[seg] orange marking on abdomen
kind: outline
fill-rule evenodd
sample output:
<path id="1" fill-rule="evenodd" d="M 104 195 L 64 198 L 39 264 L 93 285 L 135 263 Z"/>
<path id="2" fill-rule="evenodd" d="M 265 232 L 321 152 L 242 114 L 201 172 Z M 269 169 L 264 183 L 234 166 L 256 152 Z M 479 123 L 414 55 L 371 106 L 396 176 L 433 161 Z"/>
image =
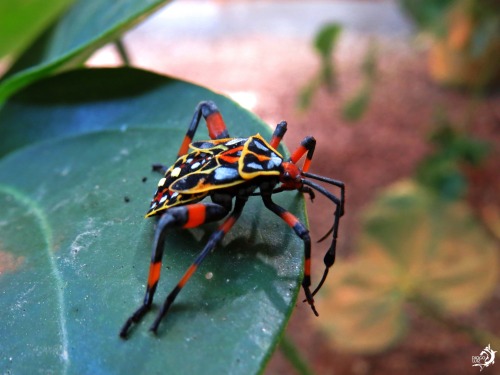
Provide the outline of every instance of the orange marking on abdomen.
<path id="1" fill-rule="evenodd" d="M 264 162 L 270 160 L 270 157 L 266 155 L 254 154 L 260 162 Z"/>
<path id="2" fill-rule="evenodd" d="M 189 279 L 196 270 L 197 269 L 197 265 L 193 264 L 194 265 L 191 265 L 181 279 L 178 284 L 178 287 L 181 288 L 186 284 Z"/>
<path id="3" fill-rule="evenodd" d="M 208 126 L 209 134 L 209 135 L 211 139 L 215 139 L 216 138 L 225 131 L 226 131 L 226 127 L 223 119 L 220 113 L 219 112 L 215 112 L 206 117 L 206 121 Z"/>
<path id="4" fill-rule="evenodd" d="M 204 223 L 206 218 L 206 207 L 202 204 L 195 204 L 190 206 L 186 206 L 187 210 L 188 218 L 187 222 L 185 223 L 183 227 L 186 228 L 191 228 L 196 227 Z"/>
<path id="5" fill-rule="evenodd" d="M 149 288 L 153 287 L 154 284 L 157 283 L 160 277 L 161 267 L 162 263 L 160 262 L 155 262 L 157 263 L 152 263 L 150 264 L 150 268 L 148 280 L 148 286 Z"/>
<path id="6" fill-rule="evenodd" d="M 239 156 L 221 155 L 217 158 L 229 164 L 237 163 L 238 162 L 240 158 Z"/>

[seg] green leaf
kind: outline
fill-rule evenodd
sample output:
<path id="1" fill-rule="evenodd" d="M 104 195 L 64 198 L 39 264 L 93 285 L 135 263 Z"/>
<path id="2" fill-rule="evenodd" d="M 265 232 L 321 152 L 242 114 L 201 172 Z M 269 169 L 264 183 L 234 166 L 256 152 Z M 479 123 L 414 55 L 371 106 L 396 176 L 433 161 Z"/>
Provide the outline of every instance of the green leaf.
<path id="1" fill-rule="evenodd" d="M 300 110 L 307 110 L 310 106 L 314 96 L 316 92 L 322 83 L 318 76 L 309 81 L 299 92 L 297 100 L 297 105 Z"/>
<path id="2" fill-rule="evenodd" d="M 404 308 L 406 303 L 431 305 L 446 318 L 450 314 L 471 311 L 491 295 L 498 281 L 498 253 L 495 244 L 475 218 L 468 206 L 461 202 L 443 202 L 427 189 L 410 181 L 402 181 L 386 189 L 368 209 L 365 213 L 357 256 L 339 265 L 336 278 L 332 281 L 328 280 L 324 296 L 318 296 L 318 310 L 327 312 L 327 317 L 315 323 L 330 335 L 330 339 L 336 346 L 358 352 L 379 352 L 398 341 L 405 333 L 408 320 Z"/>
<path id="3" fill-rule="evenodd" d="M 168 0 L 123 0 L 119 1 L 107 0 L 78 0 L 55 24 L 43 33 L 39 38 L 18 60 L 4 78 L 0 85 L 0 103 L 13 93 L 37 79 L 51 74 L 62 69 L 82 63 L 93 52 L 100 47 L 116 39 L 127 30 L 134 26 L 162 6 L 169 2 Z"/>
<path id="4" fill-rule="evenodd" d="M 463 196 L 467 188 L 468 182 L 466 176 L 461 168 L 465 163 L 476 167 L 483 161 L 490 151 L 490 145 L 485 141 L 475 138 L 466 132 L 457 130 L 449 120 L 444 113 L 438 113 L 436 119 L 437 127 L 432 133 L 430 139 L 432 143 L 436 146 L 434 151 L 420 162 L 415 173 L 417 180 L 423 185 L 439 194 L 443 199 L 450 200 L 456 200 Z"/>
<path id="5" fill-rule="evenodd" d="M 400 0 L 400 4 L 405 12 L 410 16 L 419 28 L 432 32 L 439 36 L 445 35 L 446 31 L 446 23 L 442 21 L 445 20 L 450 9 L 458 0 Z"/>
<path id="6" fill-rule="evenodd" d="M 314 41 L 314 45 L 321 58 L 321 65 L 318 78 L 320 82 L 326 85 L 329 89 L 333 89 L 336 77 L 334 64 L 331 60 L 331 55 L 335 48 L 338 40 L 341 34 L 342 28 L 339 24 L 331 23 L 322 27 L 317 34 Z"/>
<path id="7" fill-rule="evenodd" d="M 372 94 L 372 86 L 369 84 L 363 84 L 354 94 L 354 95 L 345 102 L 342 107 L 342 119 L 353 122 L 359 120 L 364 114 L 368 108 L 371 100 Z"/>
<path id="8" fill-rule="evenodd" d="M 316 75 L 300 90 L 297 102 L 299 109 L 306 110 L 310 105 L 315 94 L 319 88 L 323 85 L 330 91 L 334 90 L 336 77 L 335 67 L 331 57 L 333 51 L 336 46 L 342 30 L 341 25 L 334 23 L 328 23 L 320 28 L 315 37 L 313 44 L 320 57 L 320 68 Z"/>
<path id="9" fill-rule="evenodd" d="M 330 23 L 323 26 L 318 32 L 315 37 L 314 44 L 315 48 L 323 59 L 330 59 L 331 54 L 335 47 L 342 30 L 342 28 L 339 24 L 335 23 Z"/>
<path id="10" fill-rule="evenodd" d="M 363 78 L 363 81 L 361 85 L 347 101 L 342 105 L 342 115 L 343 119 L 353 122 L 361 119 L 361 118 L 366 112 L 369 107 L 375 86 L 377 75 L 377 45 L 372 41 L 369 46 L 369 47 L 364 56 L 360 71 Z"/>
<path id="11" fill-rule="evenodd" d="M 276 345 L 296 301 L 302 269 L 303 243 L 275 215 L 266 210 L 258 197 L 250 199 L 241 218 L 219 247 L 208 257 L 184 288 L 160 327 L 158 338 L 147 331 L 158 308 L 148 314 L 125 342 L 117 335 L 125 320 L 142 302 L 149 265 L 155 222 L 143 217 L 160 176 L 151 171 L 151 164 L 157 162 L 172 163 L 198 101 L 205 99 L 217 101 L 232 136 L 248 136 L 259 132 L 266 138 L 270 138 L 271 130 L 248 112 L 227 99 L 200 87 L 137 70 L 125 69 L 74 71 L 41 81 L 11 98 L 0 112 L 3 157 L 0 161 L 0 297 L 2 308 L 1 337 L 10 339 L 0 341 L 0 361 L 4 372 L 19 373 L 118 374 L 161 373 L 251 374 L 261 372 Z M 174 230 L 168 235 L 163 270 L 155 301 L 160 304 L 202 248 L 216 223 L 191 230 Z M 298 194 L 281 193 L 275 202 L 289 209 L 304 221 L 303 201 Z M 202 123 L 196 139 L 207 138 L 207 132 Z"/>
<path id="12" fill-rule="evenodd" d="M 51 23 L 73 0 L 53 0 L 48 2 L 45 0 L 30 0 L 28 1 L 4 1 L 0 2 L 0 58 L 6 55 L 15 55 L 22 51 L 37 35 Z"/>

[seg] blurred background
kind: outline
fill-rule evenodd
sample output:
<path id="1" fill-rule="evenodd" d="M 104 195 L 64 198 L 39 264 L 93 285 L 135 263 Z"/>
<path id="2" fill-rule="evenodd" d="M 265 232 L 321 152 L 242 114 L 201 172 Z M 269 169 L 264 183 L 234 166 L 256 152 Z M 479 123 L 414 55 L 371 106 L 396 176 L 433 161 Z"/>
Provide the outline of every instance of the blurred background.
<path id="1" fill-rule="evenodd" d="M 298 306 L 287 329 L 285 342 L 272 358 L 265 374 L 315 373 L 320 374 L 472 374 L 478 372 L 470 360 L 491 342 L 492 349 L 500 348 L 500 290 L 497 280 L 500 221 L 500 96 L 500 6 L 498 2 L 472 1 L 202 1 L 185 0 L 172 3 L 125 36 L 123 42 L 131 65 L 186 79 L 227 95 L 262 118 L 272 127 L 283 119 L 290 123 L 285 143 L 292 150 L 306 134 L 316 136 L 318 144 L 312 166 L 314 172 L 344 181 L 347 186 L 347 212 L 342 222 L 337 262 L 322 294 L 318 295 L 320 318 L 315 318 L 306 306 Z M 319 197 L 307 206 L 313 240 L 328 232 L 332 208 Z M 106 46 L 87 60 L 90 66 L 122 65 L 116 46 Z M 315 277 L 322 273 L 323 244 L 314 244 Z"/>
<path id="2" fill-rule="evenodd" d="M 471 356 L 477 356 L 488 345 L 500 351 L 500 288 L 498 284 L 500 229 L 500 0 L 423 0 L 265 1 L 181 0 L 172 3 L 124 35 L 120 48 L 111 44 L 95 52 L 85 64 L 89 66 L 122 66 L 125 51 L 130 65 L 191 81 L 224 94 L 259 116 L 272 127 L 283 119 L 290 125 L 284 142 L 292 150 L 304 136 L 312 135 L 319 141 L 310 171 L 344 181 L 347 187 L 346 213 L 341 224 L 337 261 L 322 292 L 316 297 L 320 318 L 316 318 L 299 302 L 279 350 L 273 356 L 264 374 L 478 374 L 479 368 L 472 367 Z M 328 231 L 334 209 L 319 197 L 307 206 L 312 239 L 318 240 Z M 325 246 L 322 242 L 313 246 L 316 281 L 322 273 Z M 499 373 L 500 363 L 486 369 L 485 373 Z"/>

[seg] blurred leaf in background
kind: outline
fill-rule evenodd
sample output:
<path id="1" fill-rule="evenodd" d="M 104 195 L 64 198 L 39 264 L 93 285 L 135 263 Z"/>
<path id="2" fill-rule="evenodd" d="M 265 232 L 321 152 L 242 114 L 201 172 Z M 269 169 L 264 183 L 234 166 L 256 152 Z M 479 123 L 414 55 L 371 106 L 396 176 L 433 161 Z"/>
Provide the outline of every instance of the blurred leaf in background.
<path id="1" fill-rule="evenodd" d="M 335 83 L 335 67 L 332 61 L 332 55 L 336 46 L 342 30 L 341 25 L 334 23 L 323 26 L 316 36 L 314 42 L 314 46 L 321 59 L 321 66 L 319 76 L 321 81 L 330 89 L 332 89 Z"/>
<path id="2" fill-rule="evenodd" d="M 363 228 L 357 256 L 350 260 L 339 262 L 335 280 L 329 283 L 325 293 L 318 300 L 318 309 L 323 312 L 323 319 L 314 320 L 315 324 L 324 331 L 337 347 L 356 352 L 379 352 L 394 344 L 404 336 L 409 321 L 404 307 L 409 303 L 428 316 L 430 306 L 433 315 L 449 317 L 453 314 L 467 312 L 475 308 L 491 295 L 498 280 L 498 248 L 464 202 L 445 202 L 427 188 L 409 180 L 400 182 L 387 188 L 366 211 L 362 222 Z M 480 341 L 499 339 L 492 335 L 470 328 L 471 337 Z"/>
<path id="3" fill-rule="evenodd" d="M 400 4 L 408 16 L 412 19 L 419 30 L 429 37 L 430 45 L 428 62 L 430 75 L 438 83 L 446 86 L 466 88 L 481 92 L 485 89 L 498 87 L 500 83 L 500 66 L 498 62 L 500 58 L 500 2 L 496 0 L 400 0 Z"/>
<path id="4" fill-rule="evenodd" d="M 319 87 L 324 86 L 331 91 L 335 85 L 336 75 L 335 68 L 332 56 L 341 34 L 342 30 L 341 26 L 336 23 L 330 23 L 323 26 L 318 32 L 315 37 L 313 44 L 316 52 L 320 58 L 320 67 L 319 71 L 299 93 L 299 102 L 298 104 L 300 109 L 307 109 L 310 105 L 312 99 Z"/>
<path id="5" fill-rule="evenodd" d="M 127 30 L 141 22 L 147 16 L 151 14 L 169 2 L 169 0 L 154 0 L 150 1 L 132 0 L 122 0 L 118 2 L 109 0 L 104 1 L 92 0 L 77 0 L 60 18 L 43 32 L 28 49 L 23 52 L 6 73 L 0 82 L 0 103 L 21 88 L 36 80 L 59 71 L 80 65 L 96 50 L 106 44 L 115 41 Z"/>
<path id="6" fill-rule="evenodd" d="M 0 59 L 6 56 L 14 58 L 23 50 L 45 29 L 70 5 L 75 1 L 73 0 L 54 0 L 50 1 L 40 0 L 27 0 L 22 1 L 4 1 L 0 2 Z"/>
<path id="7" fill-rule="evenodd" d="M 446 26 L 443 20 L 443 13 L 444 15 L 457 0 L 400 0 L 403 9 L 409 14 L 420 29 L 429 30 L 438 35 L 444 36 L 446 33 Z"/>
<path id="8" fill-rule="evenodd" d="M 416 179 L 419 183 L 433 191 L 442 198 L 448 200 L 456 200 L 464 197 L 468 184 L 467 178 L 463 170 L 463 165 L 468 165 L 476 167 L 484 160 L 489 153 L 490 149 L 488 142 L 475 138 L 464 131 L 458 130 L 456 125 L 451 123 L 443 111 L 438 111 L 435 115 L 435 128 L 431 134 L 429 139 L 434 148 L 433 152 L 423 159 L 419 164 L 416 171 Z"/>
<path id="9" fill-rule="evenodd" d="M 332 56 L 334 53 L 342 32 L 342 27 L 336 23 L 330 23 L 322 27 L 317 33 L 313 44 L 314 48 L 320 59 L 320 69 L 312 79 L 300 90 L 298 100 L 298 107 L 303 110 L 309 108 L 316 92 L 321 87 L 325 87 L 329 92 L 333 91 L 336 85 L 337 74 Z M 368 108 L 375 85 L 377 72 L 377 48 L 376 44 L 372 39 L 363 59 L 360 70 L 361 84 L 350 97 L 342 106 L 342 116 L 344 120 L 355 122 L 361 118 Z"/>
<path id="10" fill-rule="evenodd" d="M 343 104 L 342 111 L 342 116 L 345 120 L 353 122 L 359 120 L 367 110 L 375 87 L 377 75 L 377 46 L 375 42 L 371 41 L 362 63 L 361 70 L 362 81 L 361 85 L 349 99 Z"/>

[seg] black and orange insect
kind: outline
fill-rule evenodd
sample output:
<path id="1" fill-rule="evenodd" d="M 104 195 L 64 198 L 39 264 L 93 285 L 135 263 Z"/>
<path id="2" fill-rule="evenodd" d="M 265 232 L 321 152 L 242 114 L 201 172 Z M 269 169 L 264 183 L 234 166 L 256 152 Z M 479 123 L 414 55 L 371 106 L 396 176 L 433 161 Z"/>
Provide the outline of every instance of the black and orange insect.
<path id="1" fill-rule="evenodd" d="M 339 222 L 344 212 L 344 182 L 313 174 L 308 172 L 316 143 L 314 137 L 306 137 L 286 161 L 277 149 L 287 129 L 287 122 L 278 123 L 269 143 L 258 134 L 247 138 L 230 138 L 220 112 L 213 102 L 205 101 L 198 105 L 178 153 L 178 160 L 169 168 L 155 164 L 152 169 L 164 173 L 145 217 L 160 216 L 154 238 L 153 249 L 144 302 L 127 320 L 120 331 L 120 336 L 125 339 L 132 325 L 140 321 L 151 308 L 155 291 L 159 281 L 167 229 L 172 227 L 193 228 L 209 222 L 225 219 L 211 236 L 203 249 L 165 300 L 150 330 L 156 332 L 161 321 L 168 311 L 178 294 L 207 255 L 217 246 L 239 218 L 248 199 L 254 196 L 260 196 L 265 206 L 287 223 L 303 241 L 305 261 L 302 285 L 306 299 L 313 311 L 317 316 L 313 297 L 322 286 L 335 259 Z M 311 293 L 311 242 L 308 229 L 290 212 L 273 202 L 272 195 L 286 190 L 295 190 L 309 194 L 313 200 L 315 190 L 327 197 L 335 206 L 333 225 L 330 230 L 320 241 L 332 234 L 332 242 L 324 257 L 325 271 L 317 287 Z M 206 122 L 211 140 L 191 143 L 202 116 Z M 310 178 L 338 187 L 340 191 L 340 198 L 330 192 Z M 301 169 L 296 165 L 305 154 L 305 160 Z M 209 195 L 211 202 L 201 201 Z"/>

